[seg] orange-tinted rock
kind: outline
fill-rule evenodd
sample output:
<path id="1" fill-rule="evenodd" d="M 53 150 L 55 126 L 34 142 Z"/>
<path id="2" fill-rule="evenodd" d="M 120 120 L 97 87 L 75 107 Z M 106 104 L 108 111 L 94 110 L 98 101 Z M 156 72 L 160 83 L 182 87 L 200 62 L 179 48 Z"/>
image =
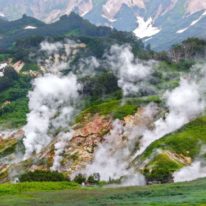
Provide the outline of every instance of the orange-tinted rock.
<path id="1" fill-rule="evenodd" d="M 93 158 L 93 154 L 97 145 L 103 140 L 103 138 L 104 134 L 109 132 L 112 126 L 112 120 L 104 117 L 103 116 L 95 115 L 90 121 L 86 123 L 80 128 L 75 131 L 72 139 L 68 144 L 65 149 L 64 160 L 64 166 L 69 165 L 70 165 L 70 168 L 64 168 L 68 171 L 74 172 L 87 165 Z"/>

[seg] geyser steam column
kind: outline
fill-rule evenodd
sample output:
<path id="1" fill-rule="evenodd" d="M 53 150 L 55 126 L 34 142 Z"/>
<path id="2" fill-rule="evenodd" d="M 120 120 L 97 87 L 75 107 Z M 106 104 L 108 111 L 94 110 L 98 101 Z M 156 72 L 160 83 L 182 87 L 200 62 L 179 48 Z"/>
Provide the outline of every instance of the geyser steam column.
<path id="1" fill-rule="evenodd" d="M 29 106 L 30 112 L 27 116 L 27 124 L 24 128 L 26 138 L 24 140 L 24 144 L 26 149 L 25 158 L 29 157 L 33 152 L 39 153 L 43 148 L 49 144 L 52 139 L 52 134 L 58 129 L 67 127 L 72 117 L 74 110 L 74 106 L 73 104 L 78 97 L 78 90 L 79 86 L 77 82 L 76 76 L 72 74 L 66 77 L 59 77 L 52 74 L 48 74 L 43 77 L 38 78 L 33 82 L 34 90 L 29 93 Z"/>
<path id="2" fill-rule="evenodd" d="M 75 109 L 76 102 L 79 96 L 78 92 L 81 87 L 78 83 L 77 78 L 72 72 L 66 76 L 62 76 L 60 71 L 64 70 L 63 69 L 62 65 L 64 65 L 64 68 L 69 68 L 67 62 L 59 62 L 59 64 L 61 69 L 58 73 L 58 65 L 55 61 L 55 68 L 47 68 L 48 72 L 45 75 L 34 80 L 33 85 L 33 91 L 29 91 L 29 108 L 30 112 L 27 116 L 27 123 L 24 129 L 25 135 L 24 144 L 26 149 L 24 159 L 28 158 L 34 153 L 38 153 L 50 143 L 56 136 L 57 131 L 67 131 L 61 136 L 70 135 L 70 129 L 69 125 L 71 122 Z M 58 53 L 59 48 L 64 48 L 68 50 L 68 43 L 66 48 L 64 43 L 60 47 L 60 43 L 56 46 L 58 44 L 48 44 L 45 50 L 49 56 Z M 65 54 L 68 60 L 68 54 L 65 50 Z M 50 62 L 48 66 L 53 67 Z"/>
<path id="3" fill-rule="evenodd" d="M 200 90 L 200 85 L 194 81 L 190 79 L 181 78 L 179 86 L 171 91 L 167 91 L 164 96 L 169 112 L 166 114 L 165 119 L 161 118 L 154 122 L 154 126 L 155 126 L 153 130 L 146 130 L 143 134 L 143 136 L 140 142 L 140 148 L 136 153 L 135 157 L 143 153 L 150 144 L 164 136 L 175 131 L 192 120 L 200 115 L 205 109 L 205 105 L 204 101 L 201 97 L 203 96 Z"/>

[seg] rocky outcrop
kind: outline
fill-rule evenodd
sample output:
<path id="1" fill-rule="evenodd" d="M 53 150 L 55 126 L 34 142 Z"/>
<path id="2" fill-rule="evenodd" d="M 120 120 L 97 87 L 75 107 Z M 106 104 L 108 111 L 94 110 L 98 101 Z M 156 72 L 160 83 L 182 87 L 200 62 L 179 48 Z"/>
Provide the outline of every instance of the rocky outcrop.
<path id="1" fill-rule="evenodd" d="M 74 131 L 73 138 L 69 141 L 65 142 L 65 146 L 64 151 L 62 155 L 61 167 L 59 171 L 69 175 L 76 172 L 87 165 L 93 158 L 94 153 L 95 149 L 103 140 L 103 136 L 110 131 L 112 123 L 112 119 L 110 117 L 106 117 L 96 114 L 80 124 L 74 126 Z M 53 164 L 55 152 L 54 145 L 58 142 L 54 137 L 54 141 L 49 144 L 42 152 L 36 155 L 25 161 L 20 162 L 14 165 L 11 164 L 10 170 L 13 170 L 18 167 L 18 171 L 25 171 L 46 170 L 50 170 Z"/>
<path id="2" fill-rule="evenodd" d="M 109 20 L 109 21 L 113 21 L 114 20 L 115 22 L 115 17 L 117 14 L 121 9 L 123 5 L 127 5 L 129 7 L 135 7 L 135 6 L 139 8 L 145 8 L 144 0 L 133 0 L 135 1 L 129 0 L 106 0 L 108 1 L 104 4 L 103 9 L 103 16 Z"/>
<path id="3" fill-rule="evenodd" d="M 76 172 L 87 165 L 93 158 L 94 151 L 98 144 L 100 144 L 103 140 L 104 135 L 110 131 L 112 124 L 112 119 L 107 117 L 101 116 L 100 117 L 97 113 L 89 122 L 87 122 L 80 128 L 76 130 L 75 129 L 74 135 L 72 139 L 68 144 L 65 149 L 63 162 L 62 163 L 62 170 L 70 174 Z"/>
<path id="4" fill-rule="evenodd" d="M 148 156 L 141 155 L 133 159 L 134 155 L 139 147 L 138 142 L 141 138 L 142 132 L 149 128 L 153 129 L 153 123 L 159 116 L 161 112 L 158 108 L 151 110 L 150 107 L 143 107 L 138 109 L 135 114 L 127 116 L 122 120 L 114 121 L 111 116 L 104 116 L 97 114 L 93 115 L 89 114 L 79 123 L 73 126 L 73 137 L 69 140 L 65 142 L 64 152 L 62 153 L 61 166 L 58 170 L 68 176 L 72 176 L 82 171 L 95 160 L 95 153 L 98 152 L 98 146 L 101 144 L 105 146 L 109 145 L 106 157 L 116 158 L 116 153 L 119 161 L 125 161 L 124 164 L 133 171 L 141 171 L 145 176 L 149 182 L 157 181 L 162 182 L 172 181 L 172 173 L 185 166 L 191 164 L 192 160 L 191 158 L 180 153 L 177 153 L 169 149 L 162 149 L 154 148 L 153 152 Z M 41 153 L 34 155 L 29 159 L 22 161 L 17 160 L 16 156 L 17 152 L 16 148 L 22 140 L 24 136 L 24 132 L 21 130 L 10 132 L 0 132 L 0 181 L 4 182 L 10 179 L 14 180 L 18 175 L 28 171 L 43 170 L 47 171 L 51 169 L 53 164 L 55 153 L 55 144 L 58 142 L 56 137 Z M 115 122 L 118 124 L 115 131 Z M 120 157 L 119 154 L 123 154 Z"/>
<path id="5" fill-rule="evenodd" d="M 94 159 L 94 154 L 98 145 L 105 141 L 105 136 L 111 132 L 113 128 L 113 120 L 111 116 L 102 116 L 98 114 L 92 115 L 87 114 L 81 122 L 73 126 L 73 136 L 71 140 L 67 141 L 62 155 L 61 167 L 59 170 L 65 174 L 70 175 L 82 170 L 84 168 Z M 15 159 L 16 146 L 18 142 L 22 140 L 24 136 L 24 132 L 22 130 L 11 132 L 2 132 L 0 139 L 0 151 L 4 156 L 13 155 L 0 171 L 4 171 L 8 166 L 11 172 L 12 168 L 20 168 L 17 170 L 22 171 L 49 170 L 52 166 L 54 158 L 55 152 L 54 146 L 57 142 L 57 138 L 54 138 L 54 141 L 49 144 L 42 152 L 38 154 L 33 156 L 28 160 L 13 164 L 14 157 Z M 118 144 L 116 149 L 127 147 L 127 144 L 131 143 L 131 137 L 137 128 L 141 128 L 148 127 L 153 121 L 153 115 L 146 115 L 146 112 L 144 108 L 140 108 L 134 115 L 130 115 L 124 118 L 121 123 L 125 128 L 124 136 L 119 136 Z M 5 162 L 5 158 L 1 160 Z M 6 152 L 8 149 L 9 153 Z"/>
<path id="6" fill-rule="evenodd" d="M 16 161 L 18 161 L 18 155 L 15 154 L 18 153 L 18 148 L 20 145 L 20 140 L 23 138 L 24 134 L 22 130 L 17 130 L 15 131 L 1 131 L 0 134 L 0 183 L 3 182 L 8 181 L 9 179 L 9 169 L 12 164 Z"/>
<path id="7" fill-rule="evenodd" d="M 15 70 L 17 73 L 21 73 L 20 72 L 24 66 L 25 64 L 25 63 L 21 61 L 17 61 L 17 62 L 12 65 L 11 65 Z"/>

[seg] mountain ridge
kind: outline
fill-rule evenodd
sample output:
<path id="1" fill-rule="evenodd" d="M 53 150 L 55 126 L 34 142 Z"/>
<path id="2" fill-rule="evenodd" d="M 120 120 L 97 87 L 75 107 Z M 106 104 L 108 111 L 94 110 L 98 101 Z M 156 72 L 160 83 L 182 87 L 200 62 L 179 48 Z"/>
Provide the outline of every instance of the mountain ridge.
<path id="1" fill-rule="evenodd" d="M 18 0 L 20 9 L 13 5 L 13 0 L 1 0 L 0 3 L 1 7 L 0 11 L 2 15 L 12 19 L 20 18 L 24 13 L 49 23 L 56 21 L 63 15 L 68 15 L 72 12 L 75 12 L 96 25 L 108 26 L 123 31 L 134 31 L 137 37 L 143 39 L 146 44 L 151 44 L 151 49 L 161 50 L 168 49 L 173 45 L 193 36 L 202 38 L 205 34 L 202 26 L 206 21 L 206 17 L 204 13 L 206 9 L 206 2 L 199 0 L 179 0 L 181 1 L 173 0 L 158 1 L 150 0 L 149 1 L 143 0 L 137 0 L 133 1 L 129 0 L 123 0 L 119 1 L 113 0 L 103 0 L 99 1 L 85 0 L 78 1 L 74 0 L 64 0 L 58 1 L 54 0 L 50 1 L 24 1 L 24 3 Z M 161 45 L 156 43 L 162 41 Z M 198 32 L 200 28 L 202 32 Z"/>

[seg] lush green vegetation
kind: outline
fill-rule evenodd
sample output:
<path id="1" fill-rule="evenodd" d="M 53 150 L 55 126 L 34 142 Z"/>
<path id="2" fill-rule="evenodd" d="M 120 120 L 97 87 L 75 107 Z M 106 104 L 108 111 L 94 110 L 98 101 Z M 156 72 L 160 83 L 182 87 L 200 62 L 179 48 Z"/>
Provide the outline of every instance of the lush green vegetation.
<path id="1" fill-rule="evenodd" d="M 172 181 L 172 175 L 174 171 L 176 171 L 185 165 L 180 161 L 171 157 L 167 152 L 168 151 L 181 157 L 189 157 L 193 159 L 200 155 L 202 145 L 206 144 L 206 116 L 203 116 L 189 123 L 181 129 L 158 140 L 151 144 L 146 150 L 141 157 L 141 161 L 142 161 L 153 156 L 155 151 L 161 149 L 162 153 L 155 156 L 155 158 L 152 158 L 148 164 L 145 168 L 144 173 L 148 181 L 158 181 L 163 182 L 168 181 Z"/>
<path id="2" fill-rule="evenodd" d="M 90 177 L 87 177 L 84 175 L 80 173 L 76 175 L 73 181 L 79 184 L 86 183 L 86 184 L 95 185 L 100 185 L 105 183 L 106 185 L 106 182 L 102 182 L 100 181 L 100 177 L 99 173 L 93 173 L 95 174 L 88 176 Z"/>
<path id="3" fill-rule="evenodd" d="M 0 78 L 0 92 L 12 86 L 13 86 L 14 82 L 18 80 L 18 75 L 16 71 L 11 67 L 6 67 L 4 71 L 4 76 Z"/>
<path id="4" fill-rule="evenodd" d="M 167 72 L 175 74 L 175 72 L 188 72 L 193 64 L 194 64 L 194 61 L 190 60 L 182 60 L 177 63 L 173 63 L 165 61 L 161 61 L 159 65 L 159 70 L 163 72 Z"/>
<path id="5" fill-rule="evenodd" d="M 25 64 L 21 71 L 23 72 L 26 71 L 31 71 L 29 70 L 35 71 L 39 71 L 40 69 L 38 65 L 34 63 L 29 63 Z"/>
<path id="6" fill-rule="evenodd" d="M 7 195 L 11 194 L 11 195 L 15 194 L 19 194 L 23 192 L 41 191 L 45 191 L 60 190 L 75 189 L 79 187 L 80 186 L 76 183 L 72 182 L 65 181 L 67 182 L 25 182 L 17 184 L 0 184 L 0 196 Z"/>
<path id="7" fill-rule="evenodd" d="M 28 91 L 31 87 L 31 78 L 27 76 L 18 76 L 18 79 L 12 83 L 14 84 L 8 88 L 4 90 L 0 93 L 0 102 L 1 104 L 5 102 L 6 101 L 13 101 L 21 98 L 26 97 Z"/>
<path id="8" fill-rule="evenodd" d="M 158 96 L 148 96 L 150 97 L 134 98 L 129 98 L 122 100 L 111 99 L 103 101 L 104 102 L 95 103 L 91 105 L 79 114 L 76 118 L 76 122 L 80 122 L 87 114 L 93 114 L 98 113 L 102 115 L 112 115 L 114 119 L 122 119 L 126 116 L 134 114 L 137 110 L 140 105 L 143 105 L 152 102 L 160 103 L 160 100 Z"/>
<path id="9" fill-rule="evenodd" d="M 28 99 L 26 98 L 22 98 L 3 106 L 0 110 L 0 125 L 1 125 L 7 128 L 17 128 L 21 126 L 25 125 L 26 121 L 26 114 L 29 112 L 28 107 Z"/>
<path id="10" fill-rule="evenodd" d="M 31 87 L 31 78 L 27 76 L 18 76 L 17 80 L 13 80 L 12 85 L 4 89 L 0 94 L 0 125 L 11 128 L 18 127 L 24 125 L 26 122 L 26 115 L 28 112 L 28 100 L 27 96 L 28 92 Z"/>
<path id="11" fill-rule="evenodd" d="M 147 182 L 158 182 L 163 183 L 172 182 L 173 180 L 172 174 L 176 171 L 183 167 L 184 165 L 177 161 L 170 159 L 168 155 L 163 153 L 158 155 L 147 165 L 146 166 L 144 170 L 144 174 L 147 180 Z"/>
<path id="12" fill-rule="evenodd" d="M 177 62 L 184 60 L 186 60 L 190 61 L 195 59 L 196 58 L 204 58 L 205 55 L 206 41 L 202 39 L 194 38 L 190 38 L 185 40 L 180 44 L 174 45 L 171 50 L 172 59 L 176 61 Z"/>
<path id="13" fill-rule="evenodd" d="M 19 182 L 54 182 L 69 181 L 69 179 L 65 177 L 62 173 L 46 171 L 39 171 L 37 170 L 33 172 L 24 173 L 24 174 L 20 176 L 19 180 L 21 181 Z"/>
<path id="14" fill-rule="evenodd" d="M 0 148 L 0 158 L 2 158 L 6 156 L 15 152 L 16 151 L 17 141 L 15 139 L 11 139 L 11 141 L 9 138 L 8 142 L 7 142 L 3 144 L 2 145 Z"/>
<path id="15" fill-rule="evenodd" d="M 163 150 L 167 150 L 193 158 L 194 158 L 199 154 L 201 146 L 205 144 L 206 142 L 206 116 L 203 116 L 189 123 L 181 129 L 158 140 L 149 146 L 143 155 L 143 158 L 149 157 L 152 153 L 154 150 L 159 148 Z"/>
<path id="16" fill-rule="evenodd" d="M 83 91 L 83 95 L 86 97 L 90 96 L 90 101 L 93 102 L 99 100 L 97 99 L 102 99 L 108 97 L 121 98 L 121 90 L 118 86 L 118 80 L 114 75 L 112 72 L 110 72 L 102 70 L 101 72 L 93 76 L 87 76 L 83 78 L 80 80 L 81 82 L 84 86 Z"/>
<path id="17" fill-rule="evenodd" d="M 108 188 L 99 188 L 95 187 L 91 188 L 81 188 L 77 185 L 71 182 L 49 183 L 45 182 L 37 183 L 22 183 L 14 185 L 8 184 L 0 185 L 0 194 L 1 200 L 0 205 L 5 206 L 25 206 L 29 205 L 48 206 L 52 205 L 57 206 L 82 205 L 87 206 L 96 205 L 94 206 L 107 205 L 125 205 L 157 206 L 196 206 L 204 206 L 206 201 L 206 179 L 203 179 L 187 183 L 170 184 L 139 187 L 118 188 L 114 189 Z"/>
<path id="18" fill-rule="evenodd" d="M 82 183 L 86 182 L 86 177 L 82 174 L 77 174 L 74 179 L 74 183 L 75 182 L 79 184 L 83 184 Z"/>
<path id="19" fill-rule="evenodd" d="M 3 62 L 7 60 L 10 56 L 9 54 L 3 53 L 1 54 L 0 55 L 0 62 Z"/>

